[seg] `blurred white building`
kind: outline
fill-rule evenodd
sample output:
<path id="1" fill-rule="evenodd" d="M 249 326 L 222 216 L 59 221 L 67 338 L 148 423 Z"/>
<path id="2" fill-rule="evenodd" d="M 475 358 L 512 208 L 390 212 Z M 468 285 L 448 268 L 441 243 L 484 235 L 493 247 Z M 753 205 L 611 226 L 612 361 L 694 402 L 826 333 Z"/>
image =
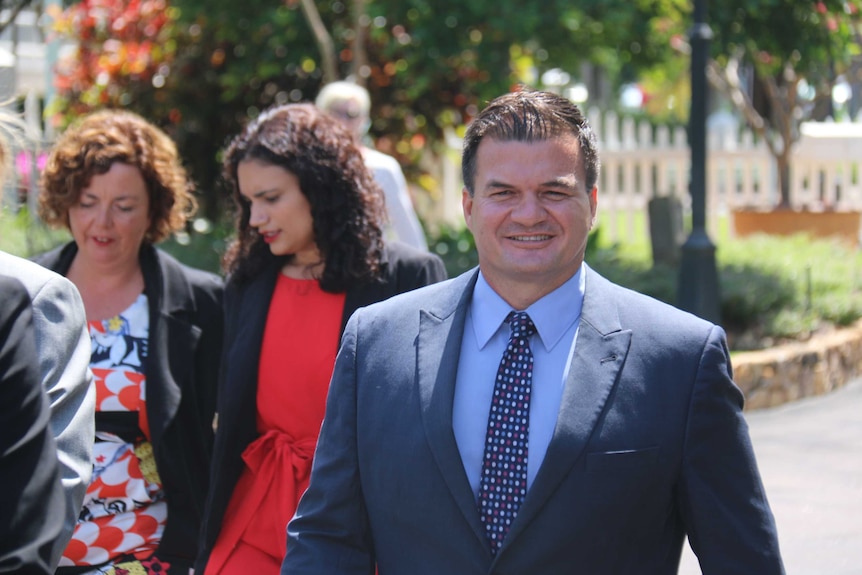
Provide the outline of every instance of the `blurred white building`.
<path id="1" fill-rule="evenodd" d="M 48 48 L 45 35 L 42 29 L 39 14 L 33 10 L 24 10 L 18 14 L 17 18 L 0 33 L 0 100 L 7 101 L 13 98 L 23 97 L 30 93 L 45 96 L 49 71 L 46 62 Z M 9 10 L 1 10 L 0 21 L 5 21 L 10 17 Z"/>

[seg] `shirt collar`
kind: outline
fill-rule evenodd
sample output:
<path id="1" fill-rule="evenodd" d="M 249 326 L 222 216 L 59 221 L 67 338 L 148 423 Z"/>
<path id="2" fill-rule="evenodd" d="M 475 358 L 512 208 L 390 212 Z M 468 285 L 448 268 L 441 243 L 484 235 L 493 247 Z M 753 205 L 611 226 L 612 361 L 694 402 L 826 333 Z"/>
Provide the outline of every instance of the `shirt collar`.
<path id="1" fill-rule="evenodd" d="M 555 290 L 539 299 L 525 310 L 533 321 L 545 349 L 549 351 L 555 347 L 565 333 L 580 317 L 584 296 L 585 284 L 582 264 L 577 273 Z M 474 288 L 470 309 L 471 318 L 478 348 L 482 350 L 500 328 L 508 314 L 513 311 L 510 305 L 490 287 L 480 269 L 479 276 Z"/>

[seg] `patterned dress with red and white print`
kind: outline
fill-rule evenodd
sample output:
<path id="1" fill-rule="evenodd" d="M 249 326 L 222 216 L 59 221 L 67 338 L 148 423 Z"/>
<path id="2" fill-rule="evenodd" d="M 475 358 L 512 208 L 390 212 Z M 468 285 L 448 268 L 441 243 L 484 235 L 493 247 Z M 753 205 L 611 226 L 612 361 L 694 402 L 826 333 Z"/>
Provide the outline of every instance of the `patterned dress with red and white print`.
<path id="1" fill-rule="evenodd" d="M 59 566 L 93 566 L 86 574 L 161 573 L 169 566 L 151 557 L 159 544 L 167 518 L 167 506 L 150 444 L 146 407 L 146 377 L 143 366 L 146 357 L 149 321 L 147 296 L 141 294 L 129 308 L 109 320 L 88 322 L 92 346 L 91 367 L 96 385 L 97 417 L 93 478 L 87 490 L 83 508 L 70 543 L 64 553 Z M 111 417 L 120 424 L 105 424 Z"/>

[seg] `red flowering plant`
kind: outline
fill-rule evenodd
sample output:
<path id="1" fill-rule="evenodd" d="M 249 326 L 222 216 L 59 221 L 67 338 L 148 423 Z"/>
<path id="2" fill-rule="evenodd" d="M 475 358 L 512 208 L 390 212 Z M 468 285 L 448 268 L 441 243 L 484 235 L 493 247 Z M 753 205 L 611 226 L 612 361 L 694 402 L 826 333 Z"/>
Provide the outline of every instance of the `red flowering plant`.
<path id="1" fill-rule="evenodd" d="M 176 52 L 173 27 L 179 12 L 164 0 L 83 0 L 63 10 L 55 9 L 49 13 L 53 18 L 53 30 L 60 38 L 74 42 L 74 50 L 60 57 L 55 70 L 55 87 L 58 95 L 47 112 L 55 126 L 62 128 L 76 117 L 100 108 L 113 106 L 132 107 L 138 94 L 145 86 L 150 91 L 163 86 Z"/>

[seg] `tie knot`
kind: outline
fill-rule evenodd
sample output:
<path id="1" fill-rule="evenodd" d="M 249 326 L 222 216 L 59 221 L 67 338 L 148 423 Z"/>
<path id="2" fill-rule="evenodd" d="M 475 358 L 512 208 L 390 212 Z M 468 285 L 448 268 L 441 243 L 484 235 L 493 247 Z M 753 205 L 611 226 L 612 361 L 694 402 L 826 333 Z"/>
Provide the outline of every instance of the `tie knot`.
<path id="1" fill-rule="evenodd" d="M 527 338 L 536 333 L 536 328 L 532 320 L 526 312 L 516 312 L 512 311 L 507 317 L 505 321 L 509 323 L 514 337 Z"/>

